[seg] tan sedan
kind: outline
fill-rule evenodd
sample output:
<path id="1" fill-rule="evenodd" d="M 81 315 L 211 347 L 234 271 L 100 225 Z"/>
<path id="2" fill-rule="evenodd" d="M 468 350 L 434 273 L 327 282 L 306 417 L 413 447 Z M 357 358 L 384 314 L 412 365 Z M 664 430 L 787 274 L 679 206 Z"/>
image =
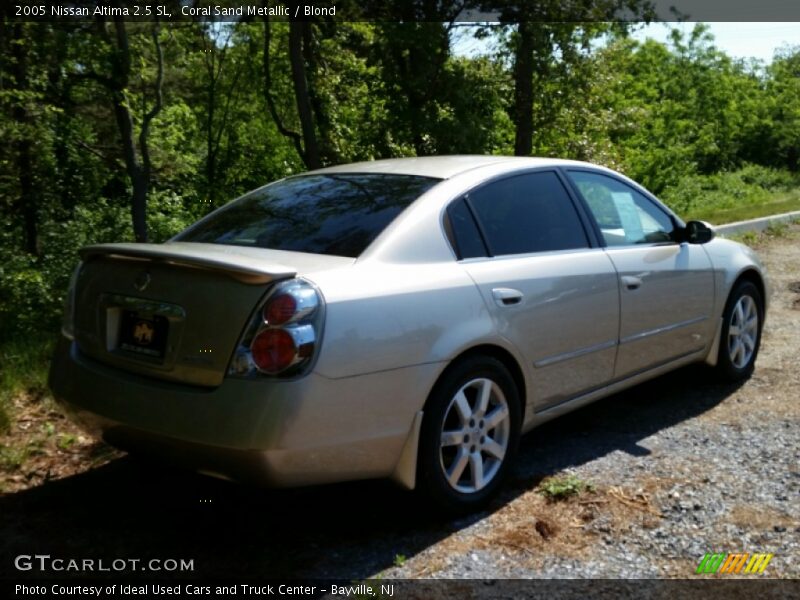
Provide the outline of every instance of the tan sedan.
<path id="1" fill-rule="evenodd" d="M 551 418 L 688 363 L 705 361 L 730 380 L 750 376 L 757 356 L 768 296 L 763 268 L 750 248 L 715 236 L 704 222 L 684 223 L 642 187 L 609 169 L 574 161 L 483 156 L 448 156 L 388 160 L 339 166 L 290 177 L 255 190 L 217 210 L 165 244 L 109 244 L 86 247 L 73 279 L 63 333 L 50 374 L 52 391 L 80 422 L 110 443 L 221 477 L 291 486 L 387 476 L 452 510 L 479 507 L 496 491 L 507 472 L 520 434 Z"/>

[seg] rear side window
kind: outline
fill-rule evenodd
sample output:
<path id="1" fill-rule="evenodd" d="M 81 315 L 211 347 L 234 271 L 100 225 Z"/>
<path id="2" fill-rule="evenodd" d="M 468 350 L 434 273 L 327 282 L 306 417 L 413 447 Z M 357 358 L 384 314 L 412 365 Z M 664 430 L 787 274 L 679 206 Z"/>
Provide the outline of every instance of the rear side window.
<path id="1" fill-rule="evenodd" d="M 456 253 L 459 259 L 463 259 L 486 256 L 487 252 L 476 223 L 465 201 L 462 197 L 450 205 L 447 211 Z"/>
<path id="2" fill-rule="evenodd" d="M 213 243 L 352 257 L 357 257 L 410 204 L 440 180 L 434 178 L 389 174 L 322 174 L 293 177 L 255 190 L 214 212 L 176 237 L 176 241 Z"/>
<path id="3" fill-rule="evenodd" d="M 548 171 L 518 175 L 490 183 L 470 193 L 468 200 L 481 226 L 492 255 L 503 255 L 562 250 L 588 247 L 588 240 L 576 210 L 562 183 L 554 172 Z"/>

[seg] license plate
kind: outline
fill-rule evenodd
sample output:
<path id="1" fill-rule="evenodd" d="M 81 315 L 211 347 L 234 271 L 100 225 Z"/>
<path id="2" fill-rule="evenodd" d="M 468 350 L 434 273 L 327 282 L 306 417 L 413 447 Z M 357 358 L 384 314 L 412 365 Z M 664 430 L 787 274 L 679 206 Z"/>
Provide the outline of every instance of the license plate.
<path id="1" fill-rule="evenodd" d="M 169 321 L 166 317 L 158 315 L 141 315 L 135 311 L 123 310 L 121 316 L 120 324 L 119 349 L 128 352 L 160 360 L 164 358 L 169 325 Z"/>

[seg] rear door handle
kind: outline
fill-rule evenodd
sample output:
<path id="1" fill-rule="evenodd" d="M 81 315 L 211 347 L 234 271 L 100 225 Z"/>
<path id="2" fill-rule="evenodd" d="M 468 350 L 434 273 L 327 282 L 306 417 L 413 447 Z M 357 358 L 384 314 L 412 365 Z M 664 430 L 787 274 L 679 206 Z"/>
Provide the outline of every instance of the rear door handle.
<path id="1" fill-rule="evenodd" d="M 524 295 L 521 291 L 510 288 L 493 288 L 492 293 L 496 303 L 500 306 L 503 307 L 519 304 L 522 300 Z"/>
<path id="2" fill-rule="evenodd" d="M 638 289 L 641 285 L 643 280 L 638 277 L 632 276 L 622 276 L 621 280 L 624 286 L 629 290 L 634 290 Z"/>

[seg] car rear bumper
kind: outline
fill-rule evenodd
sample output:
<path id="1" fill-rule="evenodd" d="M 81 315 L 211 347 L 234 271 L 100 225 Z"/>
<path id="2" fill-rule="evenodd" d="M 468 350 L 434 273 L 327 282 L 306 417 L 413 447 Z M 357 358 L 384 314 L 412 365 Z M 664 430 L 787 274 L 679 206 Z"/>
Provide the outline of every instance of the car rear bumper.
<path id="1" fill-rule="evenodd" d="M 437 363 L 332 380 L 314 373 L 293 381 L 250 380 L 227 378 L 216 389 L 186 386 L 129 373 L 102 364 L 81 354 L 75 343 L 63 338 L 57 347 L 50 373 L 50 386 L 57 401 L 90 433 L 121 449 L 149 455 L 180 466 L 226 478 L 275 486 L 294 486 L 390 476 L 394 472 L 415 417 L 441 368 Z"/>

